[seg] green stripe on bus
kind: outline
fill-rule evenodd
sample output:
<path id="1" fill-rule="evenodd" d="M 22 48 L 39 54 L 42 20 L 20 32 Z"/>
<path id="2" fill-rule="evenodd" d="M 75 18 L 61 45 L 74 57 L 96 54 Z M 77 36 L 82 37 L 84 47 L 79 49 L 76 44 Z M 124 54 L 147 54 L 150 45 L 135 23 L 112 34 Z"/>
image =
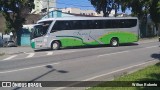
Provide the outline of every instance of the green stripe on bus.
<path id="1" fill-rule="evenodd" d="M 134 42 L 138 41 L 138 36 L 136 34 L 128 32 L 116 31 L 118 32 L 110 32 L 105 35 L 102 36 L 98 38 L 98 40 L 105 44 L 110 44 L 110 40 L 114 37 L 117 37 L 119 39 L 119 43 L 127 43 Z M 91 45 L 96 45 L 100 44 L 98 42 L 93 40 L 94 41 L 87 42 L 83 42 L 85 41 L 81 38 L 76 36 L 55 36 L 58 37 L 62 37 L 64 38 L 60 39 L 61 42 L 63 47 L 68 46 L 76 46 Z"/>
<path id="2" fill-rule="evenodd" d="M 35 48 L 35 42 L 31 42 L 31 46 L 34 50 Z"/>
<path id="3" fill-rule="evenodd" d="M 118 32 L 110 32 L 107 34 L 100 37 L 99 40 L 105 44 L 109 44 L 111 39 L 114 37 L 117 37 L 119 39 L 119 43 L 127 43 L 134 42 L 138 41 L 138 36 L 136 34 L 128 32 L 116 31 Z"/>
<path id="4" fill-rule="evenodd" d="M 82 38 L 76 36 L 55 36 L 58 37 L 64 37 L 62 38 L 64 39 L 60 39 L 61 42 L 63 47 L 68 46 L 77 46 L 90 45 L 95 45 L 100 44 L 98 42 L 94 41 L 88 42 L 84 42 Z M 67 38 L 63 38 L 65 37 Z"/>

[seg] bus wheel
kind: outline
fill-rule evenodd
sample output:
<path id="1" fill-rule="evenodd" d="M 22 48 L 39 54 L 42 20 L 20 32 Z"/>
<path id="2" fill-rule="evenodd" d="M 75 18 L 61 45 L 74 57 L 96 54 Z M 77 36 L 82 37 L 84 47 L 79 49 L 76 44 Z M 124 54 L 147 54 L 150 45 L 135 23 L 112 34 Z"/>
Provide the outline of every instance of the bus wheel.
<path id="1" fill-rule="evenodd" d="M 120 45 L 119 44 L 118 38 L 112 38 L 110 42 L 110 44 L 112 47 L 116 47 Z"/>
<path id="2" fill-rule="evenodd" d="M 51 48 L 53 50 L 59 50 L 60 48 L 60 42 L 58 41 L 54 41 L 53 43 L 52 41 Z"/>

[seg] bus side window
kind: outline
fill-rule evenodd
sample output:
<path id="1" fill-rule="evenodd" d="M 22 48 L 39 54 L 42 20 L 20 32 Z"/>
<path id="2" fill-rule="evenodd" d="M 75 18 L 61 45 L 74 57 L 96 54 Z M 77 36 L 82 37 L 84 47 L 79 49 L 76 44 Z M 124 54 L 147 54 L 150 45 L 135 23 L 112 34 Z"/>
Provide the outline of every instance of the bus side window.
<path id="1" fill-rule="evenodd" d="M 131 22 L 127 25 L 130 27 L 135 27 L 137 24 L 137 19 L 130 19 L 127 21 Z"/>
<path id="2" fill-rule="evenodd" d="M 60 24 L 59 28 L 61 28 L 58 30 L 66 30 L 67 28 L 67 23 L 64 21 L 62 21 L 58 24 Z"/>
<path id="3" fill-rule="evenodd" d="M 119 20 L 118 19 L 116 20 L 112 20 L 112 27 L 110 28 L 119 28 Z"/>
<path id="4" fill-rule="evenodd" d="M 95 27 L 96 25 L 95 29 L 103 29 L 104 27 L 103 22 L 102 24 L 102 20 L 95 20 Z"/>
<path id="5" fill-rule="evenodd" d="M 71 26 L 70 21 L 65 21 L 63 22 L 64 26 L 62 30 L 71 30 Z"/>
<path id="6" fill-rule="evenodd" d="M 125 28 L 125 21 L 127 20 L 119 20 L 119 28 Z"/>
<path id="7" fill-rule="evenodd" d="M 102 22 L 104 22 L 104 26 L 107 30 L 107 28 L 112 28 L 113 27 L 112 24 L 112 20 L 105 20 Z"/>
<path id="8" fill-rule="evenodd" d="M 71 30 L 72 29 L 71 26 L 70 21 L 56 21 L 52 28 L 51 33 L 62 30 Z"/>
<path id="9" fill-rule="evenodd" d="M 56 21 L 51 30 L 51 33 L 61 30 L 61 23 L 62 25 L 61 21 Z"/>
<path id="10" fill-rule="evenodd" d="M 81 22 L 80 24 L 81 20 L 73 20 L 71 23 L 72 29 L 75 30 L 73 29 L 77 30 L 83 28 L 81 26 Z"/>
<path id="11" fill-rule="evenodd" d="M 88 28 L 91 29 L 93 29 L 93 25 L 94 27 L 93 22 L 92 20 L 89 20 L 88 24 Z"/>
<path id="12" fill-rule="evenodd" d="M 85 20 L 79 21 L 81 22 L 80 25 L 81 23 L 81 28 L 79 29 L 88 29 L 88 26 L 87 22 L 89 21 Z"/>

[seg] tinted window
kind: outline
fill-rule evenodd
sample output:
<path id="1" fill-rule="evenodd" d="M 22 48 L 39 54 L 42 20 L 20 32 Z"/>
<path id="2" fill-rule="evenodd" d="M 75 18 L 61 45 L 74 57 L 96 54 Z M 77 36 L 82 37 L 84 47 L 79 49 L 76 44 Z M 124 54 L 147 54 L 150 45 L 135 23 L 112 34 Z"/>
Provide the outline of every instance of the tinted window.
<path id="1" fill-rule="evenodd" d="M 112 20 L 103 20 L 104 26 L 104 28 L 113 28 L 112 24 Z"/>
<path id="2" fill-rule="evenodd" d="M 78 29 L 82 29 L 81 23 L 82 22 L 77 20 L 74 20 L 70 21 L 72 26 L 72 30 L 73 30 L 76 29 L 74 30 Z"/>
<path id="3" fill-rule="evenodd" d="M 66 21 L 68 20 L 64 21 L 56 21 L 51 31 L 52 32 L 60 30 L 73 30 L 88 29 L 100 29 L 115 28 L 129 28 L 133 27 L 137 25 L 137 19 L 112 19 L 114 20 L 110 19 L 108 20 L 72 20 L 68 21 L 70 20 Z"/>
<path id="4" fill-rule="evenodd" d="M 90 29 L 102 29 L 103 28 L 102 25 L 103 27 L 102 23 L 103 25 L 102 20 L 90 20 L 90 21 L 89 25 L 92 26 Z"/>
<path id="5" fill-rule="evenodd" d="M 40 22 L 37 24 L 45 25 L 49 25 L 53 22 L 51 21 L 42 21 L 44 22 Z"/>
<path id="6" fill-rule="evenodd" d="M 129 20 L 128 21 L 128 25 L 127 23 L 128 27 L 133 27 L 137 25 L 137 19 L 131 19 Z"/>
<path id="7" fill-rule="evenodd" d="M 80 22 L 80 26 L 81 25 L 80 27 L 82 28 L 76 28 L 79 29 L 89 29 L 88 25 L 88 21 L 86 20 L 81 20 L 77 22 Z"/>
<path id="8" fill-rule="evenodd" d="M 70 30 L 71 28 L 71 26 L 70 21 L 56 21 L 53 27 L 52 28 L 51 32 L 62 30 Z"/>
<path id="9" fill-rule="evenodd" d="M 48 30 L 49 27 L 53 21 L 42 21 L 44 22 L 39 22 L 38 24 L 42 25 L 43 33 L 46 34 Z"/>
<path id="10" fill-rule="evenodd" d="M 72 26 L 72 30 L 73 30 L 76 29 L 74 30 L 83 29 L 88 29 L 88 20 L 74 20 L 70 21 Z"/>

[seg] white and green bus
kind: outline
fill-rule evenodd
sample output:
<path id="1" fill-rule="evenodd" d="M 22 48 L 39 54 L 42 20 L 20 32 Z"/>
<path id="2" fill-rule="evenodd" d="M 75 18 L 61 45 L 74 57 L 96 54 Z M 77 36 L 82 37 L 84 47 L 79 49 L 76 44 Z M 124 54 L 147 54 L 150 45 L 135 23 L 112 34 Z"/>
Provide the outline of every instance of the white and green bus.
<path id="1" fill-rule="evenodd" d="M 31 34 L 31 47 L 34 49 L 42 49 L 49 48 L 54 49 L 56 50 L 61 48 L 62 47 L 75 46 L 92 45 L 109 44 L 114 47 L 118 46 L 120 44 L 124 43 L 128 43 L 137 42 L 139 38 L 139 26 L 138 19 L 135 17 L 112 17 L 114 18 L 108 17 L 67 17 L 63 18 L 51 18 L 38 21 L 36 25 L 34 27 Z"/>

